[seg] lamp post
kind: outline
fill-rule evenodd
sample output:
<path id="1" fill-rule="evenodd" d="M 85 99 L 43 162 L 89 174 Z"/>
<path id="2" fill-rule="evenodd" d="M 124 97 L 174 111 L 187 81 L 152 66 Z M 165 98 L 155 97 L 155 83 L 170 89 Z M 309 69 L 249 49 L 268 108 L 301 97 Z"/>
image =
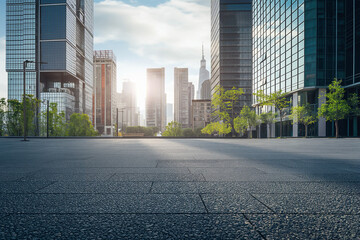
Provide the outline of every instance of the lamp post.
<path id="1" fill-rule="evenodd" d="M 26 104 L 26 69 L 28 64 L 30 63 L 34 63 L 47 64 L 46 62 L 38 62 L 27 60 L 26 59 L 23 63 L 23 111 L 24 129 L 24 137 L 23 141 L 29 141 L 26 139 L 27 133 L 27 127 Z"/>

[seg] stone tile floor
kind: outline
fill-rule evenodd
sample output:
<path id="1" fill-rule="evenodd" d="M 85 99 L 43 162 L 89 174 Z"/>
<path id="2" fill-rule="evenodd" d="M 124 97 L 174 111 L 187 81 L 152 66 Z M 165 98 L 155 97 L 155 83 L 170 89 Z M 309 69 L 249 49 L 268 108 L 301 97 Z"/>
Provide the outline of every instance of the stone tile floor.
<path id="1" fill-rule="evenodd" d="M 360 239 L 360 139 L 278 139 L 268 140 L 218 139 L 32 139 L 28 142 L 22 142 L 18 139 L 0 139 L 0 239 Z"/>

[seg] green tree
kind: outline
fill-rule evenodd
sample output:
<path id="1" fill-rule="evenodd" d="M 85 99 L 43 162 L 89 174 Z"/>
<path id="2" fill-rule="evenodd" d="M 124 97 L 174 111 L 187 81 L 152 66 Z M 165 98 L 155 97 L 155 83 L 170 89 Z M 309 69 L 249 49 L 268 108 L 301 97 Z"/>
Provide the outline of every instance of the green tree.
<path id="1" fill-rule="evenodd" d="M 246 119 L 243 117 L 236 117 L 234 120 L 234 127 L 236 132 L 240 134 L 240 135 L 245 134 L 245 131 L 246 133 L 248 127 L 248 123 Z"/>
<path id="2" fill-rule="evenodd" d="M 204 128 L 203 128 L 201 132 L 204 134 L 212 135 L 213 134 L 224 135 L 229 134 L 232 130 L 232 128 L 230 124 L 229 123 L 219 122 L 214 122 L 209 124 Z"/>
<path id="3" fill-rule="evenodd" d="M 253 112 L 248 106 L 244 106 L 241 111 L 240 114 L 241 118 L 245 119 L 247 124 L 246 123 L 246 128 L 251 130 L 250 131 L 249 137 L 252 138 L 252 127 L 256 127 L 258 124 L 258 119 L 256 114 L 254 110 Z"/>
<path id="4" fill-rule="evenodd" d="M 272 137 L 271 136 L 271 124 L 275 123 L 276 114 L 272 112 L 269 112 L 265 113 L 261 113 L 259 116 L 262 123 L 266 124 L 269 129 L 269 134 L 268 138 Z"/>
<path id="5" fill-rule="evenodd" d="M 184 128 L 186 129 L 182 129 L 182 135 L 185 137 L 195 137 L 195 132 L 190 128 Z"/>
<path id="6" fill-rule="evenodd" d="M 334 80 L 329 86 L 329 91 L 325 95 L 326 99 L 326 103 L 322 104 L 318 111 L 318 117 L 320 118 L 322 117 L 326 119 L 326 121 L 334 121 L 336 130 L 336 138 L 340 137 L 339 136 L 339 128 L 338 124 L 339 120 L 345 119 L 351 112 L 351 108 L 348 102 L 344 98 L 345 94 L 345 90 L 341 86 L 341 80 L 334 79 Z M 318 98 L 324 97 L 323 95 Z"/>
<path id="7" fill-rule="evenodd" d="M 36 133 L 35 114 L 41 102 L 32 95 L 26 95 L 25 99 L 25 103 L 19 101 L 15 99 L 8 100 L 8 109 L 6 113 L 7 119 L 6 127 L 9 135 L 12 136 L 22 136 L 24 133 L 24 122 L 23 113 L 24 105 L 26 108 L 26 116 L 27 135 L 32 135 L 33 137 Z"/>
<path id="8" fill-rule="evenodd" d="M 6 100 L 5 98 L 1 98 L 0 101 L 0 136 L 4 136 L 6 131 L 6 126 L 5 122 L 6 114 L 6 109 L 7 107 Z"/>
<path id="9" fill-rule="evenodd" d="M 350 109 L 350 114 L 352 114 L 354 116 L 360 115 L 360 110 L 359 106 L 360 102 L 359 96 L 355 93 L 354 93 L 349 96 L 348 100 L 350 107 L 351 111 Z"/>
<path id="10" fill-rule="evenodd" d="M 93 126 L 90 120 L 88 115 L 84 114 L 77 113 L 73 113 L 70 117 L 70 120 L 67 125 L 67 136 L 97 136 L 99 135 L 97 131 L 95 131 Z"/>
<path id="11" fill-rule="evenodd" d="M 47 129 L 47 123 L 49 123 L 49 136 L 54 136 L 52 137 L 61 136 L 65 136 L 66 134 L 66 125 L 65 114 L 66 113 L 62 112 L 59 113 L 57 107 L 57 103 L 50 103 L 49 108 L 49 121 L 47 121 L 47 111 L 43 111 L 41 114 L 41 133 L 43 136 L 46 135 Z"/>
<path id="12" fill-rule="evenodd" d="M 317 117 L 313 110 L 311 105 L 309 104 L 304 104 L 306 105 L 292 107 L 292 113 L 289 117 L 292 121 L 293 124 L 297 122 L 298 122 L 304 125 L 305 127 L 305 138 L 307 138 L 308 128 L 309 125 L 313 124 L 317 121 Z"/>
<path id="13" fill-rule="evenodd" d="M 290 101 L 287 100 L 286 96 L 288 95 L 287 93 L 283 93 L 281 90 L 279 91 L 274 92 L 269 95 L 265 94 L 262 90 L 259 90 L 258 92 L 253 95 L 255 95 L 260 106 L 270 106 L 275 107 L 275 109 L 279 112 L 280 124 L 280 137 L 282 137 L 282 125 L 283 119 L 286 115 L 286 111 L 285 111 L 289 106 Z"/>
<path id="14" fill-rule="evenodd" d="M 162 134 L 162 136 L 167 137 L 181 137 L 182 135 L 182 131 L 181 124 L 177 122 L 173 121 L 167 124 L 166 129 Z"/>
<path id="15" fill-rule="evenodd" d="M 213 112 L 213 116 L 218 117 L 220 121 L 222 121 L 225 125 L 222 126 L 223 130 L 228 128 L 228 124 L 231 130 L 232 136 L 236 136 L 235 135 L 234 119 L 239 116 L 239 111 L 237 111 L 239 104 L 240 100 L 240 96 L 244 94 L 244 90 L 240 88 L 238 89 L 234 87 L 230 90 L 225 91 L 223 87 L 217 86 L 215 89 L 215 93 L 212 98 L 212 106 L 215 111 Z M 215 127 L 220 127 L 220 125 L 216 125 Z M 226 130 L 222 132 L 228 132 Z"/>

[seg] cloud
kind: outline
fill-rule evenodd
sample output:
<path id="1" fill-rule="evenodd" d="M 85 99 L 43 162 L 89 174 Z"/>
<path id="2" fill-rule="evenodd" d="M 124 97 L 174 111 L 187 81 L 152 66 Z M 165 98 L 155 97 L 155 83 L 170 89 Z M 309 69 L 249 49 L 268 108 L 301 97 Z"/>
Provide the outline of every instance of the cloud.
<path id="1" fill-rule="evenodd" d="M 0 37 L 0 98 L 4 98 L 3 97 L 7 98 L 7 74 L 5 68 L 6 50 L 6 44 L 5 37 Z"/>
<path id="2" fill-rule="evenodd" d="M 198 69 L 201 47 L 201 43 L 205 42 L 206 47 L 209 48 L 210 34 L 210 9 L 208 0 L 171 0 L 153 7 L 145 6 L 133 6 L 122 1 L 110 0 L 105 0 L 96 4 L 95 9 L 95 44 L 104 43 L 112 41 L 125 42 L 130 46 L 130 50 L 140 57 L 147 58 L 160 65 L 166 65 L 170 64 L 177 65 L 195 65 Z"/>

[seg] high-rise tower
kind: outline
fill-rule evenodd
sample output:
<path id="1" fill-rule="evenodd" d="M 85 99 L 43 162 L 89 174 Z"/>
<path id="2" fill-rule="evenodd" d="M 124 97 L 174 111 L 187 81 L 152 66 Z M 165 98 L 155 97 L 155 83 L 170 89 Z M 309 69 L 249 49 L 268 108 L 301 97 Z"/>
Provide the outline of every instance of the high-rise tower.
<path id="1" fill-rule="evenodd" d="M 67 119 L 72 112 L 87 113 L 92 120 L 93 68 L 93 0 L 7 0 L 6 25 L 7 30 L 6 43 L 7 47 L 6 62 L 6 69 L 8 73 L 8 98 L 22 100 L 23 86 L 23 62 L 27 60 L 37 62 L 28 64 L 26 79 L 26 93 L 34 95 L 39 99 L 46 100 L 58 104 L 58 109 L 65 112 Z M 39 64 L 45 62 L 48 64 Z"/>
<path id="2" fill-rule="evenodd" d="M 202 86 L 202 85 L 204 81 L 209 80 L 209 76 L 210 76 L 209 72 L 206 68 L 206 62 L 204 52 L 204 48 L 202 45 L 202 58 L 200 62 L 199 78 L 197 94 L 197 99 L 203 99 L 203 96 L 201 96 Z"/>

